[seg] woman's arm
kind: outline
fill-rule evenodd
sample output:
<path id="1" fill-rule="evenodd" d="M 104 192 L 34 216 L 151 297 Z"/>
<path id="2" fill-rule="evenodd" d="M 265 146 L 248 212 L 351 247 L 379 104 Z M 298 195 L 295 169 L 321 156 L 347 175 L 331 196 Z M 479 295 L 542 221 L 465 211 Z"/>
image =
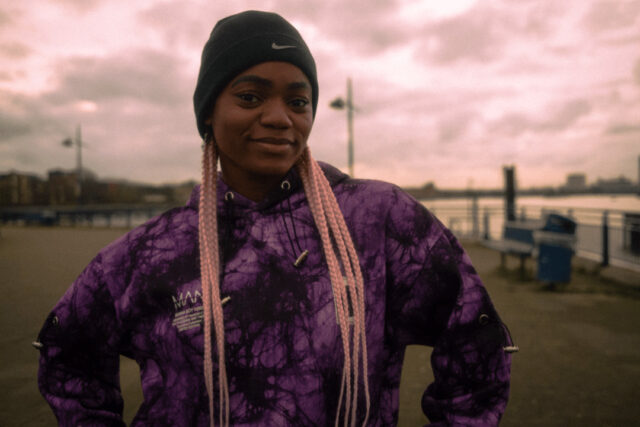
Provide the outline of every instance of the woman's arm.
<path id="1" fill-rule="evenodd" d="M 503 349 L 510 339 L 481 281 L 466 254 L 453 235 L 420 204 L 404 193 L 399 193 L 387 219 L 387 240 L 389 293 L 387 317 L 387 336 L 398 345 L 420 344 L 434 347 L 431 360 L 435 381 L 425 390 L 421 407 L 432 423 L 446 425 L 497 425 L 505 409 L 509 393 L 510 357 Z"/>
<path id="2" fill-rule="evenodd" d="M 38 337 L 41 354 L 38 382 L 41 393 L 50 405 L 61 426 L 124 426 L 122 419 L 123 401 L 120 393 L 118 339 L 115 311 L 112 297 L 102 282 L 100 255 L 90 263 L 57 304 L 48 317 Z"/>

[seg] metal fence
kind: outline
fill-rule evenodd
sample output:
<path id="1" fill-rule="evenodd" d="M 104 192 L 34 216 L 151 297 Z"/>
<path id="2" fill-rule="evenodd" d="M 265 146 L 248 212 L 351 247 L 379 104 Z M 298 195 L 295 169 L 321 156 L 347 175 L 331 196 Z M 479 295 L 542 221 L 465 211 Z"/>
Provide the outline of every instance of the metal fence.
<path id="1" fill-rule="evenodd" d="M 520 208 L 517 214 L 519 219 L 538 219 L 542 222 L 547 214 L 556 213 L 569 217 L 577 223 L 576 232 L 576 255 L 599 262 L 603 265 L 612 264 L 640 271 L 640 212 L 632 212 L 616 210 L 563 207 L 552 207 L 528 205 Z M 428 202 L 423 202 L 458 238 L 496 240 L 502 237 L 505 214 L 504 208 L 495 206 L 480 207 L 472 199 L 464 206 L 430 207 Z"/>
<path id="2" fill-rule="evenodd" d="M 132 228 L 169 209 L 174 206 L 168 205 L 86 205 L 82 206 L 6 207 L 0 209 L 0 224 L 15 225 L 27 225 L 64 226 L 85 227 L 109 227 Z"/>

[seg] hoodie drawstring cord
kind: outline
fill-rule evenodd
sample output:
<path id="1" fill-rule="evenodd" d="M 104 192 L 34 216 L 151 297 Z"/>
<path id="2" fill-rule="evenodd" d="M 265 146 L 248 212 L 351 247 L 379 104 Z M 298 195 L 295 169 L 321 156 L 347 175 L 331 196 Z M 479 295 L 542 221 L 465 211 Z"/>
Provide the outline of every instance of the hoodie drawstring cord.
<path id="1" fill-rule="evenodd" d="M 281 211 L 281 216 L 293 254 L 299 254 L 293 264 L 297 268 L 304 264 L 309 252 L 307 249 L 303 250 L 300 245 L 300 241 L 297 234 L 295 223 L 293 216 L 291 204 L 289 195 L 287 195 L 286 199 L 289 218 L 293 231 L 294 237 L 293 239 L 291 235 L 286 221 L 286 217 L 283 211 Z M 288 192 L 291 188 L 291 184 L 288 180 L 284 180 L 281 184 L 281 189 Z M 295 247 L 297 245 L 297 252 Z M 296 245 L 294 246 L 294 240 Z"/>
<path id="2" fill-rule="evenodd" d="M 224 234 L 220 254 L 220 267 L 221 283 L 225 272 L 224 266 L 229 253 L 229 249 L 232 241 L 233 231 L 235 228 L 234 201 L 234 194 L 231 190 L 225 193 L 224 197 L 225 215 L 223 216 L 224 222 Z"/>

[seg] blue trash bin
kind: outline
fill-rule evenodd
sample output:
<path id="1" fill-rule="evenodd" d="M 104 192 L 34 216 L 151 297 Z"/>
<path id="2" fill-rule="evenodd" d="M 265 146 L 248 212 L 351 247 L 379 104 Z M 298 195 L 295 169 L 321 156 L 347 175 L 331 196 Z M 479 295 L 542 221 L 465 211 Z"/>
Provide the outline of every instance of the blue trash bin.
<path id="1" fill-rule="evenodd" d="M 544 226 L 541 230 L 534 232 L 534 238 L 538 251 L 538 261 L 537 280 L 549 283 L 566 283 L 570 281 L 571 275 L 571 262 L 574 252 L 576 223 L 569 218 L 554 214 L 550 214 L 547 218 Z"/>

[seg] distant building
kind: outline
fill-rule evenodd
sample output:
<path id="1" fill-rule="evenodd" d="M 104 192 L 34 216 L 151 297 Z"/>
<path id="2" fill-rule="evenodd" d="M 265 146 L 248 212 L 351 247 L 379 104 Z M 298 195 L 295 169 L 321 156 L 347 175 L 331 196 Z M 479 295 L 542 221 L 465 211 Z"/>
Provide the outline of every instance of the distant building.
<path id="1" fill-rule="evenodd" d="M 82 174 L 82 187 L 78 179 L 77 170 L 66 171 L 64 170 L 57 169 L 48 171 L 49 181 L 49 204 L 54 205 L 60 205 L 81 203 L 96 202 L 96 198 L 100 198 L 102 184 L 98 182 L 96 174 L 87 169 L 83 169 Z"/>
<path id="2" fill-rule="evenodd" d="M 192 181 L 176 184 L 152 185 L 111 179 L 99 180 L 96 174 L 86 169 L 83 170 L 82 184 L 78 180 L 78 175 L 76 170 L 53 169 L 48 171 L 48 175 L 46 179 L 32 174 L 28 174 L 12 171 L 0 173 L 0 207 L 10 206 L 49 205 L 53 206 L 82 204 L 87 205 L 118 204 L 139 204 L 177 206 L 182 206 L 188 201 L 196 182 Z"/>
<path id="3" fill-rule="evenodd" d="M 25 174 L 12 171 L 7 174 L 0 175 L 0 206 L 19 206 L 39 204 L 46 204 L 46 182 L 38 176 L 30 174 Z"/>
<path id="4" fill-rule="evenodd" d="M 623 176 L 619 176 L 621 177 L 610 179 L 598 179 L 596 183 L 592 187 L 595 191 L 607 193 L 624 193 L 633 192 L 637 190 L 637 186 L 630 180 Z"/>
<path id="5" fill-rule="evenodd" d="M 586 182 L 586 175 L 582 173 L 573 173 L 568 175 L 566 180 L 565 189 L 572 191 L 583 191 L 587 189 Z"/>
<path id="6" fill-rule="evenodd" d="M 49 205 L 60 205 L 77 203 L 80 195 L 80 188 L 78 182 L 78 176 L 76 171 L 50 170 L 48 174 L 49 180 Z"/>
<path id="7" fill-rule="evenodd" d="M 434 183 L 429 182 L 418 188 L 404 188 L 409 194 L 418 199 L 425 199 L 434 197 L 438 195 L 440 191 L 436 187 Z"/>

